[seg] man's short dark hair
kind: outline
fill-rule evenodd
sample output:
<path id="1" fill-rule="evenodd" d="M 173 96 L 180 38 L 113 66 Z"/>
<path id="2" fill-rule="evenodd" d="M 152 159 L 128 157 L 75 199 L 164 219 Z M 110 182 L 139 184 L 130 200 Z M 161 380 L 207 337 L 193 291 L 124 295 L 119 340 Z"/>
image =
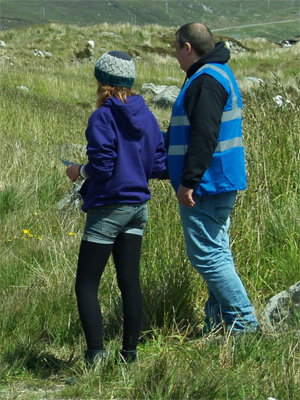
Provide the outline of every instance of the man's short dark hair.
<path id="1" fill-rule="evenodd" d="M 215 43 L 211 32 L 208 27 L 199 23 L 190 23 L 183 25 L 176 33 L 176 37 L 178 34 L 178 41 L 181 49 L 185 43 L 189 43 L 197 54 L 201 57 L 210 51 L 214 49 Z"/>

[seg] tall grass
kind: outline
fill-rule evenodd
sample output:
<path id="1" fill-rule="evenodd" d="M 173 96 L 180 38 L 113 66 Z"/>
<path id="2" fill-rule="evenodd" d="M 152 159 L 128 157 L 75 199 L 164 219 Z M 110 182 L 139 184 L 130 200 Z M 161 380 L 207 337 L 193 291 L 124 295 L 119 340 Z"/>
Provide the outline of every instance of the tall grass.
<path id="1" fill-rule="evenodd" d="M 300 384 L 298 323 L 283 336 L 275 336 L 268 333 L 235 341 L 227 336 L 221 345 L 195 335 L 203 325 L 203 308 L 206 298 L 206 287 L 187 259 L 175 195 L 168 181 L 150 181 L 152 198 L 149 203 L 150 213 L 142 248 L 141 279 L 145 305 L 143 330 L 139 348 L 139 360 L 133 367 L 120 365 L 117 355 L 121 344 L 122 307 L 116 281 L 113 263 L 109 261 L 100 290 L 105 324 L 105 340 L 112 357 L 97 371 L 86 371 L 82 358 L 85 343 L 77 312 L 74 285 L 78 250 L 85 217 L 79 209 L 60 210 L 57 203 L 72 189 L 59 158 L 63 157 L 85 162 L 85 153 L 71 145 L 85 146 L 84 130 L 95 103 L 94 60 L 72 61 L 76 46 L 85 46 L 87 39 L 96 39 L 96 53 L 101 53 L 101 33 L 113 30 L 109 25 L 86 29 L 52 24 L 23 30 L 3 32 L 8 48 L 0 52 L 10 56 L 10 60 L 1 59 L 1 83 L 0 212 L 1 218 L 0 241 L 1 248 L 0 269 L 0 398 L 7 399 L 179 399 L 266 399 L 270 397 L 293 400 L 297 398 Z M 255 76 L 265 81 L 259 88 L 242 88 L 244 101 L 244 130 L 248 176 L 248 189 L 240 194 L 232 216 L 231 238 L 236 264 L 259 316 L 269 298 L 299 280 L 299 125 L 300 91 L 296 68 L 292 71 L 293 80 L 289 81 L 284 70 L 278 78 L 280 54 L 293 67 L 294 48 L 268 52 L 268 43 L 260 44 L 259 49 L 232 56 L 231 65 L 239 79 L 255 71 Z M 137 62 L 137 92 L 145 82 L 164 84 L 168 76 L 178 79 L 180 88 L 183 76 L 173 57 L 154 54 L 140 49 L 143 43 L 168 49 L 172 47 L 173 33 L 168 43 L 160 32 L 168 33 L 164 28 L 153 26 L 140 29 L 121 25 L 113 29 L 124 38 L 118 41 L 105 35 L 106 48 L 138 49 L 142 57 Z M 171 111 L 154 107 L 148 94 L 146 99 L 164 131 L 167 127 Z M 36 58 L 31 50 L 39 46 L 42 51 L 52 51 L 55 59 Z M 285 102 L 285 107 L 278 107 L 273 98 L 280 94 Z M 71 376 L 76 378 L 76 385 L 66 385 L 66 379 Z M 265 54 L 266 70 L 262 70 L 261 55 Z M 74 37 L 80 38 L 75 47 L 71 44 Z M 24 91 L 18 86 L 26 86 L 30 90 Z M 27 37 L 33 40 L 29 48 Z M 244 44 L 251 49 L 251 41 Z"/>

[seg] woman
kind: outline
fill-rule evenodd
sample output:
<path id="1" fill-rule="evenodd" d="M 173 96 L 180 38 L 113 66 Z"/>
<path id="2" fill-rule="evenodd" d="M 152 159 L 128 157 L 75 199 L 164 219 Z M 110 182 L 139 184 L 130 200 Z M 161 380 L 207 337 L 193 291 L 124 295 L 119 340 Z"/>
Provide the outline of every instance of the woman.
<path id="1" fill-rule="evenodd" d="M 81 192 L 84 203 L 82 209 L 88 214 L 80 248 L 76 281 L 76 294 L 80 318 L 87 342 L 86 361 L 92 364 L 106 356 L 103 340 L 101 308 L 97 296 L 101 276 L 112 252 L 116 269 L 118 283 L 122 296 L 124 317 L 122 358 L 126 362 L 131 362 L 136 358 L 138 341 L 142 324 L 143 310 L 143 300 L 140 286 L 139 269 L 143 231 L 148 217 L 147 202 L 151 198 L 148 186 L 149 179 L 159 177 L 165 170 L 166 155 L 163 137 L 156 119 L 147 106 L 142 96 L 138 95 L 131 89 L 135 78 L 135 66 L 129 55 L 120 51 L 113 51 L 103 55 L 97 62 L 95 68 L 98 90 L 97 109 L 91 116 L 86 130 L 88 163 L 86 165 L 72 164 L 66 170 L 68 177 L 74 182 L 79 175 L 85 179 Z"/>

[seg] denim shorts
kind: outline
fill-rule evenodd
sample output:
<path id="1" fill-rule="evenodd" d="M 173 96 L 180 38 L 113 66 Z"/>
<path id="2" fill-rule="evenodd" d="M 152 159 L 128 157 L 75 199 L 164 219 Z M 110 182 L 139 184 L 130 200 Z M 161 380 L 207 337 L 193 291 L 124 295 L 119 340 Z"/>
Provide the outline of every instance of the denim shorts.
<path id="1" fill-rule="evenodd" d="M 119 233 L 126 233 L 138 235 L 143 235 L 143 230 L 146 224 L 148 217 L 148 206 L 146 201 L 142 203 L 132 204 L 118 204 L 106 205 L 92 209 L 87 210 L 86 222 L 82 239 L 86 241 L 104 244 L 113 244 Z"/>

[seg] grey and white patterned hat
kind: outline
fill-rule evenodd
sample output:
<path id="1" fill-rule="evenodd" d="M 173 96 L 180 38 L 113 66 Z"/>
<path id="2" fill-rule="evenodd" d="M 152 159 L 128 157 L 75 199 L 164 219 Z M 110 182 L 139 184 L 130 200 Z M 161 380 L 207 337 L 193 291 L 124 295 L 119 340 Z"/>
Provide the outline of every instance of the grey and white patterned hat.
<path id="1" fill-rule="evenodd" d="M 112 86 L 116 86 L 127 87 L 131 88 L 134 82 L 135 76 L 135 66 L 133 61 L 130 56 L 126 53 L 122 51 L 113 51 L 106 53 L 99 58 L 96 64 L 94 73 L 97 80 L 105 84 Z"/>

